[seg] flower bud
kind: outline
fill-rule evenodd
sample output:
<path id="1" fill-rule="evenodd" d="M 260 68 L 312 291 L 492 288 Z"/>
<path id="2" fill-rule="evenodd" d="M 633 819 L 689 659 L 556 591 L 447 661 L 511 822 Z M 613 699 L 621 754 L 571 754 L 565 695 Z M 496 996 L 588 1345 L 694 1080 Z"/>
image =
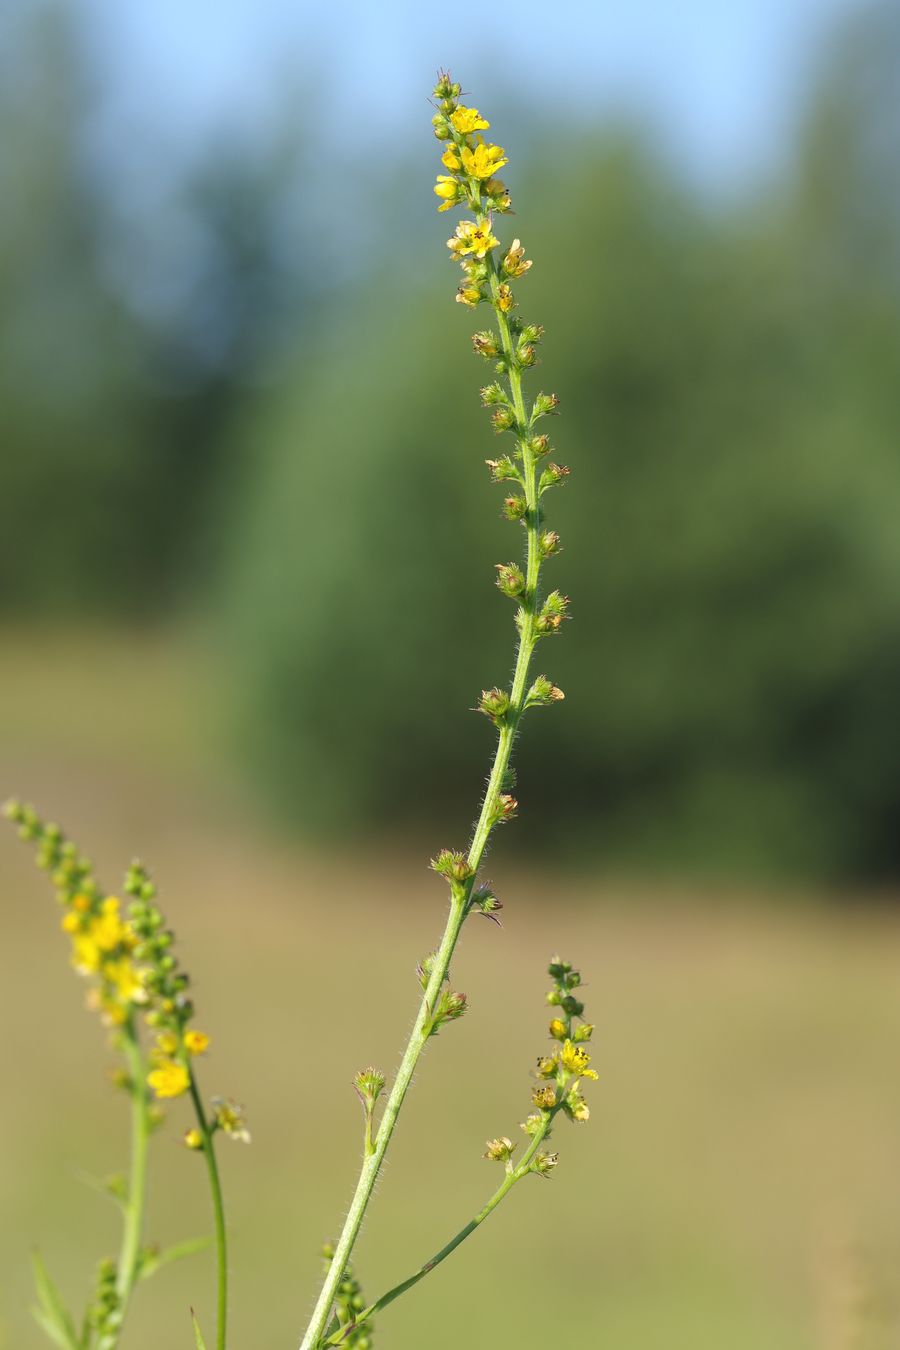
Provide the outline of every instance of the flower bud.
<path id="1" fill-rule="evenodd" d="M 371 1112 L 385 1085 L 385 1075 L 371 1066 L 355 1074 L 353 1086 L 367 1112 Z"/>
<path id="2" fill-rule="evenodd" d="M 546 559 L 560 551 L 560 537 L 556 531 L 546 531 L 541 533 L 539 540 L 539 553 L 542 560 Z"/>
<path id="3" fill-rule="evenodd" d="M 480 288 L 475 286 L 463 284 L 459 286 L 455 298 L 456 302 L 466 305 L 467 307 L 474 308 L 484 298 Z"/>
<path id="4" fill-rule="evenodd" d="M 492 481 L 496 483 L 511 480 L 522 481 L 521 473 L 509 456 L 504 456 L 498 460 L 490 459 L 485 461 L 490 471 Z"/>
<path id="5" fill-rule="evenodd" d="M 536 620 L 536 628 L 539 635 L 547 635 L 558 631 L 563 620 L 568 617 L 567 612 L 569 600 L 558 591 L 553 591 L 548 595 Z"/>
<path id="6" fill-rule="evenodd" d="M 440 141 L 445 141 L 451 138 L 452 132 L 447 119 L 441 112 L 435 114 L 432 120 L 432 124 L 435 137 Z"/>
<path id="7" fill-rule="evenodd" d="M 498 1162 L 508 1162 L 516 1146 L 508 1137 L 500 1137 L 486 1142 L 486 1150 L 483 1157 L 488 1160 Z"/>
<path id="8" fill-rule="evenodd" d="M 423 990 L 426 989 L 429 982 L 436 958 L 436 952 L 430 952 L 416 965 L 416 971 L 419 982 Z"/>
<path id="9" fill-rule="evenodd" d="M 508 396 L 499 384 L 496 382 L 481 388 L 480 395 L 483 406 L 487 407 L 496 406 L 508 406 L 509 402 Z"/>
<path id="10" fill-rule="evenodd" d="M 533 405 L 531 417 L 532 422 L 536 421 L 539 417 L 556 413 L 559 403 L 559 397 L 555 394 L 546 394 L 542 392 L 536 398 Z"/>
<path id="11" fill-rule="evenodd" d="M 531 268 L 533 262 L 524 260 L 524 250 L 519 239 L 514 239 L 501 264 L 502 269 L 507 275 L 515 277 L 521 276 Z"/>
<path id="12" fill-rule="evenodd" d="M 501 514 L 505 518 L 512 521 L 521 521 L 528 515 L 528 506 L 526 498 L 520 494 L 508 496 L 504 501 Z"/>
<path id="13" fill-rule="evenodd" d="M 472 893 L 469 907 L 470 911 L 476 911 L 495 922 L 499 926 L 500 922 L 496 915 L 503 907 L 502 903 L 489 887 L 481 887 Z"/>
<path id="14" fill-rule="evenodd" d="M 509 313 L 514 307 L 516 303 L 513 294 L 509 285 L 503 282 L 498 288 L 497 295 L 495 303 L 498 310 L 502 313 Z"/>
<path id="15" fill-rule="evenodd" d="M 437 1035 L 440 1028 L 447 1022 L 459 1019 L 467 1010 L 467 996 L 463 993 L 444 989 L 440 995 L 435 1010 L 425 1030 L 425 1036 Z"/>
<path id="16" fill-rule="evenodd" d="M 497 357 L 501 349 L 499 341 L 494 333 L 489 331 L 476 332 L 472 337 L 473 350 L 479 355 L 489 360 Z"/>
<path id="17" fill-rule="evenodd" d="M 539 480 L 539 491 L 542 493 L 551 487 L 561 484 L 570 473 L 568 467 L 559 465 L 551 462 L 543 471 Z"/>
<path id="18" fill-rule="evenodd" d="M 518 811 L 518 803 L 515 797 L 508 793 L 502 793 L 498 795 L 493 816 L 493 823 L 498 824 L 515 819 Z"/>
<path id="19" fill-rule="evenodd" d="M 496 584 L 501 591 L 510 598 L 516 598 L 524 593 L 526 585 L 525 577 L 520 567 L 514 563 L 507 564 L 497 564 L 496 569 L 498 574 Z"/>
<path id="20" fill-rule="evenodd" d="M 505 719 L 511 705 L 509 696 L 507 692 L 496 687 L 490 690 L 484 691 L 475 710 L 487 715 L 496 725 L 500 725 Z"/>
<path id="21" fill-rule="evenodd" d="M 430 863 L 432 870 L 443 876 L 452 883 L 463 883 L 473 876 L 473 870 L 462 852 L 443 849 L 438 854 Z"/>
<path id="22" fill-rule="evenodd" d="M 553 702 L 563 701 L 565 697 L 563 691 L 554 684 L 545 676 L 541 675 L 536 678 L 526 696 L 525 707 L 540 706 L 546 706 Z"/>
<path id="23" fill-rule="evenodd" d="M 459 83 L 453 81 L 449 71 L 439 71 L 437 82 L 433 91 L 434 97 L 438 99 L 458 98 L 461 92 L 461 87 Z"/>
<path id="24" fill-rule="evenodd" d="M 202 1132 L 196 1127 L 188 1129 L 184 1134 L 183 1141 L 188 1149 L 196 1151 L 202 1150 L 204 1143 Z"/>
<path id="25" fill-rule="evenodd" d="M 565 1022 L 561 1019 L 555 1018 L 549 1023 L 549 1034 L 555 1039 L 561 1041 L 566 1041 L 568 1034 L 568 1029 Z"/>

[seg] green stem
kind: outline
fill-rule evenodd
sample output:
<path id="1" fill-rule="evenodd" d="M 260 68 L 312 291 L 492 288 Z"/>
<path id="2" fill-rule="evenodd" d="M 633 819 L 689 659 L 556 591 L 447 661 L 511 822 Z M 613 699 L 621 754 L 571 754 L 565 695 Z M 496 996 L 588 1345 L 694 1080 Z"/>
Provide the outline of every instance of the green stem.
<path id="1" fill-rule="evenodd" d="M 359 1326 L 373 1317 L 422 1280 L 440 1264 L 476 1230 L 501 1202 L 519 1180 L 529 1173 L 531 1164 L 541 1144 L 549 1131 L 552 1120 L 552 1113 L 544 1121 L 540 1130 L 533 1138 L 519 1163 L 506 1174 L 500 1186 L 480 1211 L 433 1257 L 411 1276 L 389 1290 L 361 1312 L 352 1322 L 346 1324 L 324 1342 L 325 1347 L 338 1346 Z"/>
<path id="2" fill-rule="evenodd" d="M 474 877 L 497 819 L 496 808 L 510 761 L 517 723 L 524 709 L 528 671 L 537 636 L 535 621 L 540 556 L 538 542 L 538 505 L 534 456 L 528 446 L 529 420 L 525 414 L 520 372 L 515 361 L 511 334 L 505 314 L 496 308 L 503 346 L 509 362 L 509 382 L 525 473 L 525 493 L 527 504 L 527 559 L 526 584 L 509 713 L 500 730 L 492 768 L 467 857 L 472 876 L 452 898 L 446 925 L 419 1010 L 370 1153 L 364 1157 L 359 1179 L 330 1265 L 299 1350 L 318 1350 L 339 1286 L 356 1241 L 390 1140 L 421 1054 L 430 1033 L 432 1013 L 439 997 L 467 913 Z M 496 301 L 500 283 L 496 265 L 489 254 L 491 291 Z M 480 222 L 486 218 L 478 203 L 475 209 Z"/>
<path id="3" fill-rule="evenodd" d="M 227 1327 L 228 1293 L 227 1238 L 223 1196 L 215 1151 L 214 1132 L 208 1121 L 192 1067 L 190 1073 L 190 1092 L 200 1130 L 203 1137 L 203 1152 L 205 1157 L 213 1207 L 217 1273 L 217 1319 L 216 1350 L 225 1350 Z"/>
<path id="4" fill-rule="evenodd" d="M 117 1266 L 116 1284 L 118 1325 L 103 1334 L 97 1350 L 115 1350 L 138 1273 L 147 1188 L 147 1156 L 150 1131 L 145 1080 L 146 1067 L 134 1023 L 130 1020 L 123 1029 L 123 1050 L 131 1083 L 131 1162 L 122 1238 Z"/>

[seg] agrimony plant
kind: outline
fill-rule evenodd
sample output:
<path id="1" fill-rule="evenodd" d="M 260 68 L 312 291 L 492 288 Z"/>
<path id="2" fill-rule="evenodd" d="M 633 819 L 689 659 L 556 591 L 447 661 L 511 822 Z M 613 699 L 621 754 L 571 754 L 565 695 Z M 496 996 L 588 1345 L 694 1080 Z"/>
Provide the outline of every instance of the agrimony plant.
<path id="1" fill-rule="evenodd" d="M 491 311 L 493 326 L 474 333 L 473 351 L 491 366 L 494 379 L 480 391 L 496 434 L 511 438 L 512 450 L 487 461 L 491 479 L 506 490 L 502 515 L 525 531 L 524 566 L 516 561 L 497 563 L 496 586 L 515 603 L 516 657 L 511 687 L 483 690 L 476 707 L 495 727 L 498 738 L 479 814 L 467 851 L 442 848 L 430 865 L 449 885 L 449 909 L 441 941 L 418 967 L 423 993 L 413 1029 L 375 1130 L 371 1120 L 385 1081 L 367 1070 L 366 1142 L 359 1180 L 300 1350 L 344 1344 L 372 1315 L 415 1284 L 450 1254 L 527 1174 L 547 1175 L 556 1164 L 556 1155 L 541 1149 L 559 1112 L 581 1122 L 588 1118 L 579 1083 L 592 1073 L 585 1045 L 593 1028 L 580 1020 L 584 1008 L 573 991 L 581 979 L 571 966 L 555 958 L 550 970 L 555 984 L 549 1000 L 560 1009 L 550 1026 L 562 1049 L 539 1060 L 532 1112 L 524 1126 L 530 1142 L 516 1163 L 512 1141 L 505 1136 L 489 1141 L 486 1156 L 505 1165 L 505 1179 L 481 1212 L 425 1266 L 344 1324 L 333 1308 L 378 1175 L 421 1054 L 432 1036 L 466 1011 L 466 996 L 448 986 L 450 965 L 464 923 L 474 913 L 495 917 L 501 903 L 491 889 L 478 883 L 478 872 L 493 830 L 517 816 L 511 760 L 514 742 L 526 710 L 560 702 L 564 693 L 544 674 L 529 681 L 534 650 L 540 641 L 559 633 L 570 603 L 558 589 L 541 594 L 542 566 L 561 550 L 558 533 L 545 528 L 543 499 L 548 491 L 565 481 L 569 471 L 552 460 L 549 436 L 538 429 L 538 422 L 558 411 L 557 395 L 540 392 L 526 408 L 522 378 L 537 362 L 543 327 L 519 319 L 513 283 L 525 277 L 532 265 L 517 237 L 504 247 L 495 232 L 495 219 L 511 211 L 510 193 L 498 174 L 508 161 L 504 148 L 483 140 L 490 123 L 476 108 L 461 103 L 461 86 L 442 72 L 433 92 L 437 107 L 431 124 L 443 151 L 435 189 L 442 213 L 458 206 L 472 215 L 458 223 L 447 247 L 464 274 L 455 297 L 465 308 Z"/>
<path id="2" fill-rule="evenodd" d="M 338 1239 L 323 1249 L 324 1279 L 299 1350 L 342 1346 L 370 1350 L 374 1317 L 448 1258 L 526 1177 L 549 1177 L 559 1157 L 546 1146 L 558 1116 L 583 1124 L 590 1117 L 582 1085 L 595 1077 L 587 1047 L 594 1028 L 584 1020 L 578 971 L 557 956 L 550 962 L 550 1051 L 538 1056 L 522 1143 L 504 1134 L 487 1140 L 484 1158 L 502 1167 L 502 1179 L 479 1212 L 411 1275 L 368 1304 L 350 1264 L 356 1242 L 419 1059 L 430 1040 L 467 1012 L 467 998 L 450 984 L 450 967 L 463 926 L 473 914 L 499 922 L 500 899 L 477 875 L 493 831 L 517 816 L 511 756 L 525 712 L 559 703 L 565 695 L 547 676 L 530 673 L 536 646 L 560 632 L 570 601 L 558 590 L 542 590 L 542 569 L 560 550 L 559 534 L 545 526 L 544 499 L 570 472 L 553 460 L 549 437 L 537 424 L 559 410 L 556 395 L 539 393 L 526 405 L 523 378 L 537 363 L 543 328 L 520 320 L 514 285 L 532 268 L 518 237 L 503 245 L 494 230 L 510 209 L 510 193 L 498 174 L 508 161 L 504 150 L 482 138 L 490 125 L 477 109 L 462 103 L 460 85 L 442 72 L 434 89 L 433 131 L 443 150 L 435 189 L 442 213 L 459 206 L 470 215 L 458 223 L 447 247 L 464 274 L 455 299 L 466 308 L 491 313 L 491 325 L 473 335 L 473 351 L 491 367 L 492 379 L 480 392 L 496 435 L 509 438 L 506 452 L 487 460 L 491 480 L 504 488 L 502 515 L 523 532 L 523 560 L 497 563 L 496 586 L 515 604 L 516 658 L 510 687 L 482 690 L 475 709 L 489 720 L 497 734 L 493 759 L 468 849 L 440 849 L 430 866 L 447 884 L 448 908 L 442 937 L 417 968 L 422 993 L 413 1028 L 392 1084 L 375 1067 L 359 1070 L 353 1084 L 363 1110 L 363 1147 L 359 1179 Z M 136 1282 L 197 1243 L 157 1253 L 143 1239 L 149 1135 L 159 1123 L 161 1101 L 186 1095 L 194 1108 L 195 1122 L 184 1135 L 185 1145 L 205 1157 L 212 1198 L 218 1279 L 216 1350 L 225 1350 L 227 1331 L 227 1260 L 224 1209 L 215 1148 L 218 1133 L 249 1139 L 239 1107 L 217 1098 L 207 1111 L 197 1083 L 196 1061 L 210 1041 L 194 1024 L 188 977 L 181 969 L 150 876 L 134 863 L 125 878 L 128 907 L 99 887 L 89 861 L 30 808 L 11 802 L 6 811 L 24 839 L 36 843 L 39 865 L 51 872 L 63 910 L 62 927 L 71 939 L 73 965 L 90 983 L 89 1001 L 110 1029 L 113 1047 L 124 1061 L 116 1079 L 132 1100 L 132 1156 L 130 1177 L 105 1186 L 123 1209 L 121 1253 L 102 1264 L 87 1312 L 76 1326 L 41 1263 L 37 1261 L 38 1319 L 54 1343 L 66 1350 L 115 1350 Z M 192 1311 L 194 1342 L 203 1350 L 203 1333 Z"/>
<path id="3" fill-rule="evenodd" d="M 144 1241 L 150 1135 L 164 1123 L 164 1103 L 184 1095 L 190 1098 L 196 1122 L 183 1135 L 185 1147 L 205 1157 L 213 1207 L 217 1278 L 217 1350 L 226 1347 L 228 1273 L 224 1208 L 216 1151 L 218 1133 L 249 1140 L 239 1106 L 216 1098 L 207 1111 L 200 1091 L 196 1062 L 209 1048 L 210 1037 L 194 1025 L 194 1006 L 188 992 L 191 980 L 177 959 L 174 938 L 157 903 L 156 886 L 143 864 L 132 862 L 123 880 L 128 906 L 100 886 L 90 862 L 55 824 L 45 823 L 32 808 L 12 800 L 4 809 L 24 841 L 35 844 L 37 865 L 50 874 L 62 912 L 60 926 L 69 939 L 71 965 L 88 984 L 86 1003 L 108 1029 L 111 1047 L 119 1059 L 111 1081 L 131 1099 L 131 1155 L 128 1176 L 112 1176 L 96 1184 L 121 1209 L 122 1227 L 119 1255 L 102 1259 L 84 1314 L 77 1321 L 65 1306 L 39 1255 L 34 1258 L 37 1304 L 34 1315 L 52 1342 L 66 1350 L 116 1350 L 135 1287 L 165 1265 L 209 1245 L 207 1239 L 191 1240 L 162 1251 Z"/>

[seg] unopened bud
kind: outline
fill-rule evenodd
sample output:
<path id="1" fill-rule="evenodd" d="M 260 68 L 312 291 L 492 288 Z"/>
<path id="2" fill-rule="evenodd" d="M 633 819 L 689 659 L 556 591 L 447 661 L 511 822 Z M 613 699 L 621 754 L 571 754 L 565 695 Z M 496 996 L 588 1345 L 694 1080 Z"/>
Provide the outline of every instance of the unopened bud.
<path id="1" fill-rule="evenodd" d="M 472 341 L 474 352 L 488 360 L 496 358 L 500 351 L 500 344 L 495 334 L 489 331 L 482 331 L 473 335 Z"/>
<path id="2" fill-rule="evenodd" d="M 520 567 L 514 563 L 507 564 L 497 564 L 496 569 L 498 574 L 496 582 L 499 589 L 510 598 L 516 598 L 524 593 L 526 585 L 525 577 Z"/>
<path id="3" fill-rule="evenodd" d="M 443 876 L 450 882 L 463 883 L 473 875 L 473 870 L 462 852 L 443 849 L 431 862 L 430 866 L 434 871 Z"/>
<path id="4" fill-rule="evenodd" d="M 516 1146 L 508 1137 L 500 1137 L 486 1142 L 486 1150 L 483 1157 L 488 1160 L 498 1162 L 508 1162 Z"/>
<path id="5" fill-rule="evenodd" d="M 486 715 L 498 725 L 505 719 L 510 707 L 510 699 L 507 692 L 496 687 L 490 690 L 483 691 L 476 710 Z"/>
<path id="6" fill-rule="evenodd" d="M 542 392 L 536 398 L 533 405 L 531 418 L 532 422 L 545 415 L 555 414 L 559 405 L 559 397 L 555 394 L 546 394 Z"/>
<path id="7" fill-rule="evenodd" d="M 528 506 L 526 498 L 519 494 L 508 497 L 504 501 L 502 511 L 502 515 L 507 519 L 515 521 L 521 520 L 528 514 Z"/>

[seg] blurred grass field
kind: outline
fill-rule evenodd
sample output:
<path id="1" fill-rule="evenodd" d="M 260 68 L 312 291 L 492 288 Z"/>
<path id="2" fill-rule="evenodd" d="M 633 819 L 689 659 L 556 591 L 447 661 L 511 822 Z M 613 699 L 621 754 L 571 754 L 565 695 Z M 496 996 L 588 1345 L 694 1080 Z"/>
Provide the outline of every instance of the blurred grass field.
<path id="1" fill-rule="evenodd" d="M 880 1350 L 898 1342 L 900 1084 L 895 1065 L 900 1026 L 899 919 L 864 903 L 837 912 L 809 900 L 778 908 L 766 897 L 639 895 L 607 879 L 516 872 L 512 832 L 498 843 L 489 872 L 506 904 L 503 929 L 472 921 L 454 968 L 473 1010 L 428 1049 L 359 1248 L 358 1273 L 373 1297 L 429 1257 L 483 1201 L 497 1178 L 481 1155 L 487 1135 L 514 1134 L 528 1107 L 528 1070 L 545 1043 L 545 960 L 556 947 L 584 968 L 599 1072 L 590 1125 L 557 1130 L 561 1164 L 551 1183 L 525 1184 L 443 1268 L 383 1316 L 376 1341 L 385 1350 L 536 1347 L 561 1343 L 619 1350 Z M 397 852 L 313 854 L 274 839 L 244 814 L 196 710 L 210 674 L 178 644 L 161 640 L 8 636 L 0 678 L 3 788 L 33 800 L 81 841 L 111 888 L 135 852 L 152 865 L 196 990 L 200 1024 L 215 1037 L 202 1084 L 245 1102 L 255 1142 L 222 1150 L 231 1229 L 235 1350 L 293 1346 L 316 1290 L 319 1243 L 334 1232 L 354 1183 L 362 1124 L 349 1080 L 367 1062 L 392 1070 L 417 999 L 414 963 L 435 940 L 443 915 L 444 889 L 425 869 L 428 842 Z M 0 1347 L 27 1350 L 42 1343 L 30 1320 L 29 1248 L 38 1244 L 65 1293 L 80 1304 L 97 1258 L 115 1248 L 115 1214 L 78 1177 L 125 1166 L 126 1106 L 103 1080 L 109 1058 L 67 962 L 48 885 L 11 833 L 0 836 L 0 888 L 7 939 L 0 950 L 3 1106 L 0 1115 Z M 188 1304 L 212 1327 L 212 1261 L 203 1253 L 141 1288 L 123 1345 L 131 1350 L 191 1345 Z M 188 1115 L 178 1102 L 154 1147 L 150 1237 L 167 1243 L 205 1231 L 209 1221 L 201 1166 L 177 1144 Z M 463 837 L 469 802 L 458 817 L 434 847 Z"/>

